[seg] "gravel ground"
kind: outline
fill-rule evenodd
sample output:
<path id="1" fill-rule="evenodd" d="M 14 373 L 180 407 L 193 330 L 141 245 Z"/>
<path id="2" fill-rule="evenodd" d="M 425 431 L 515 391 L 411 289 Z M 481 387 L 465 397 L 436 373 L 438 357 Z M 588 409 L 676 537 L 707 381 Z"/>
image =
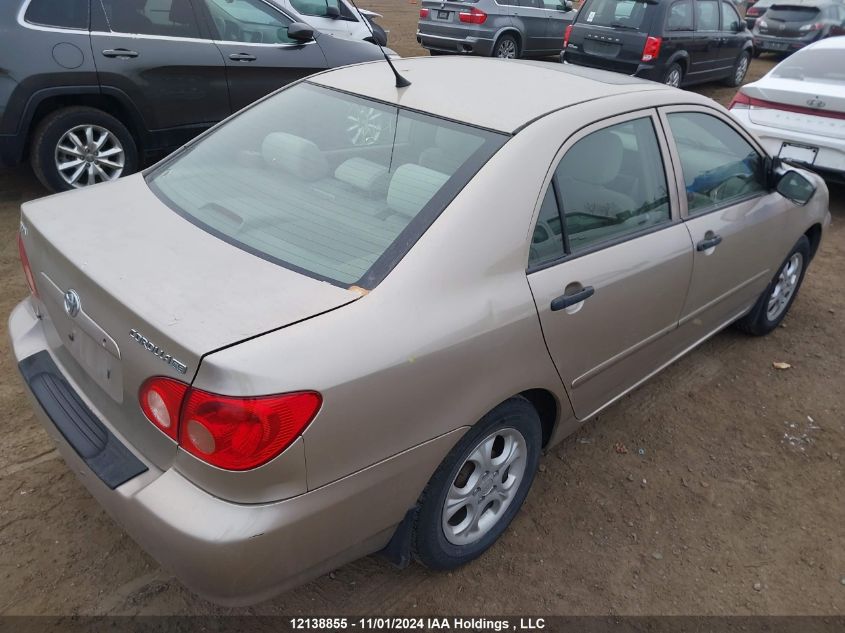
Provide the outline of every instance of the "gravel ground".
<path id="1" fill-rule="evenodd" d="M 834 223 L 784 326 L 765 339 L 749 338 L 731 330 L 719 335 L 602 414 L 547 455 L 525 507 L 498 545 L 478 561 L 450 574 L 431 573 L 416 565 L 400 572 L 376 556 L 364 559 L 273 600 L 245 610 L 221 609 L 192 595 L 130 540 L 96 504 L 65 466 L 29 410 L 5 337 L 0 340 L 0 432 L 0 614 L 431 614 L 841 614 L 845 609 L 845 488 L 842 484 L 845 455 L 845 388 L 841 379 L 845 357 L 845 188 L 832 187 Z M 15 247 L 19 203 L 44 194 L 27 169 L 0 171 L 0 313 L 7 314 L 26 293 Z M 417 3 L 371 0 L 365 6 L 383 12 L 393 48 L 405 56 L 423 53 L 414 40 Z M 701 91 L 725 103 L 734 90 L 706 85 Z M 751 78 L 771 68 L 771 59 L 752 63 Z M 791 370 L 774 370 L 775 361 L 789 362 Z M 616 452 L 617 442 L 628 448 L 627 454 Z"/>

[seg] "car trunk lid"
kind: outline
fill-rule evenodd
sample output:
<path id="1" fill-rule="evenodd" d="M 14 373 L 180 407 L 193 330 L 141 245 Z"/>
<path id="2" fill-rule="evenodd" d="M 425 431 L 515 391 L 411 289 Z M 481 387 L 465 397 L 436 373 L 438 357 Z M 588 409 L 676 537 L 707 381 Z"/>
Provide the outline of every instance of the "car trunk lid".
<path id="1" fill-rule="evenodd" d="M 755 124 L 772 126 L 794 131 L 829 136 L 841 139 L 845 138 L 845 96 L 837 86 L 820 82 L 807 82 L 799 79 L 767 78 L 766 80 L 743 87 L 742 92 L 753 99 L 764 101 L 766 104 L 752 105 L 749 112 L 750 120 Z"/>
<path id="2" fill-rule="evenodd" d="M 360 294 L 283 268 L 233 246 L 200 229 L 166 207 L 148 188 L 142 176 L 132 176 L 112 184 L 24 204 L 22 211 L 24 242 L 40 298 L 56 331 L 53 351 L 87 398 L 128 441 L 158 467 L 167 467 L 175 454 L 176 445 L 142 417 L 137 399 L 139 387 L 151 376 L 162 375 L 190 382 L 204 354 L 329 311 L 355 300 Z"/>

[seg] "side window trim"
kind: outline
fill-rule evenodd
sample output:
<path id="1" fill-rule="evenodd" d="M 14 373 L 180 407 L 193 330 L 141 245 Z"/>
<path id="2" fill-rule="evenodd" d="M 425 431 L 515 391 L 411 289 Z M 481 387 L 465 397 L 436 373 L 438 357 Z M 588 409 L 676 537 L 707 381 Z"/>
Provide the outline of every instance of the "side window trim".
<path id="1" fill-rule="evenodd" d="M 545 178 L 532 218 L 528 235 L 529 242 L 538 223 L 541 208 L 549 187 L 553 187 L 564 241 L 564 254 L 560 257 L 532 266 L 526 263 L 526 275 L 546 269 L 674 226 L 685 220 L 680 213 L 680 198 L 677 184 L 675 164 L 670 152 L 669 143 L 657 108 L 649 107 L 620 115 L 589 124 L 577 130 L 566 138 L 553 159 Z M 592 133 L 621 123 L 649 117 L 653 127 L 664 169 L 668 191 L 670 216 L 669 221 L 591 245 L 575 253 L 571 252 L 561 196 L 555 177 L 557 168 L 568 150 L 577 142 Z"/>
<path id="2" fill-rule="evenodd" d="M 727 125 L 740 136 L 765 160 L 770 156 L 758 142 L 736 123 L 714 108 L 700 105 L 672 105 L 657 108 L 664 136 L 666 140 L 674 169 L 675 179 L 675 189 L 678 193 L 677 198 L 682 221 L 702 217 L 742 202 L 767 195 L 772 191 L 766 190 L 752 193 L 745 196 L 716 205 L 691 215 L 689 211 L 686 196 L 679 194 L 686 191 L 686 185 L 676 143 L 669 124 L 668 115 L 674 113 L 699 113 L 711 116 Z"/>

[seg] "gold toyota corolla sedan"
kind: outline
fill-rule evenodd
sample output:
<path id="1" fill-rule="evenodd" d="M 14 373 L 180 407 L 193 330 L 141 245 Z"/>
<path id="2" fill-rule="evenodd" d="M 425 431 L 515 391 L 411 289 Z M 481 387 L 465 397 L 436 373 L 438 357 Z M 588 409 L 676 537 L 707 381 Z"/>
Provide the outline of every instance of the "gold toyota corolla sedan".
<path id="1" fill-rule="evenodd" d="M 415 559 L 433 569 L 450 569 L 483 554 L 504 532 L 528 494 L 543 448 L 558 442 L 595 414 L 730 323 L 758 336 L 779 325 L 795 297 L 829 220 L 827 189 L 818 177 L 773 157 L 721 107 L 703 97 L 630 77 L 571 66 L 472 58 L 419 58 L 396 62 L 410 86 L 397 88 L 385 61 L 332 70 L 292 85 L 239 113 L 141 175 L 23 205 L 19 250 L 31 295 L 12 312 L 9 325 L 15 356 L 39 417 L 85 487 L 138 542 L 196 592 L 224 605 L 255 602 L 380 549 L 400 564 Z"/>

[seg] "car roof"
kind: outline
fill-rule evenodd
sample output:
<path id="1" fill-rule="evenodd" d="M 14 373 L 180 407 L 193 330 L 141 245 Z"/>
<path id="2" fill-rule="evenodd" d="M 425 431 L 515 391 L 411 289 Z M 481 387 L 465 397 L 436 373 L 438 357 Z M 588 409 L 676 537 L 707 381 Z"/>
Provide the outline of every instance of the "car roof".
<path id="1" fill-rule="evenodd" d="M 661 84 L 611 72 L 558 63 L 457 56 L 394 59 L 397 70 L 413 84 L 397 90 L 391 71 L 385 62 L 372 62 L 334 69 L 311 77 L 308 81 L 372 99 L 501 132 L 514 133 L 531 122 L 554 111 L 584 102 L 641 91 L 677 91 Z"/>

